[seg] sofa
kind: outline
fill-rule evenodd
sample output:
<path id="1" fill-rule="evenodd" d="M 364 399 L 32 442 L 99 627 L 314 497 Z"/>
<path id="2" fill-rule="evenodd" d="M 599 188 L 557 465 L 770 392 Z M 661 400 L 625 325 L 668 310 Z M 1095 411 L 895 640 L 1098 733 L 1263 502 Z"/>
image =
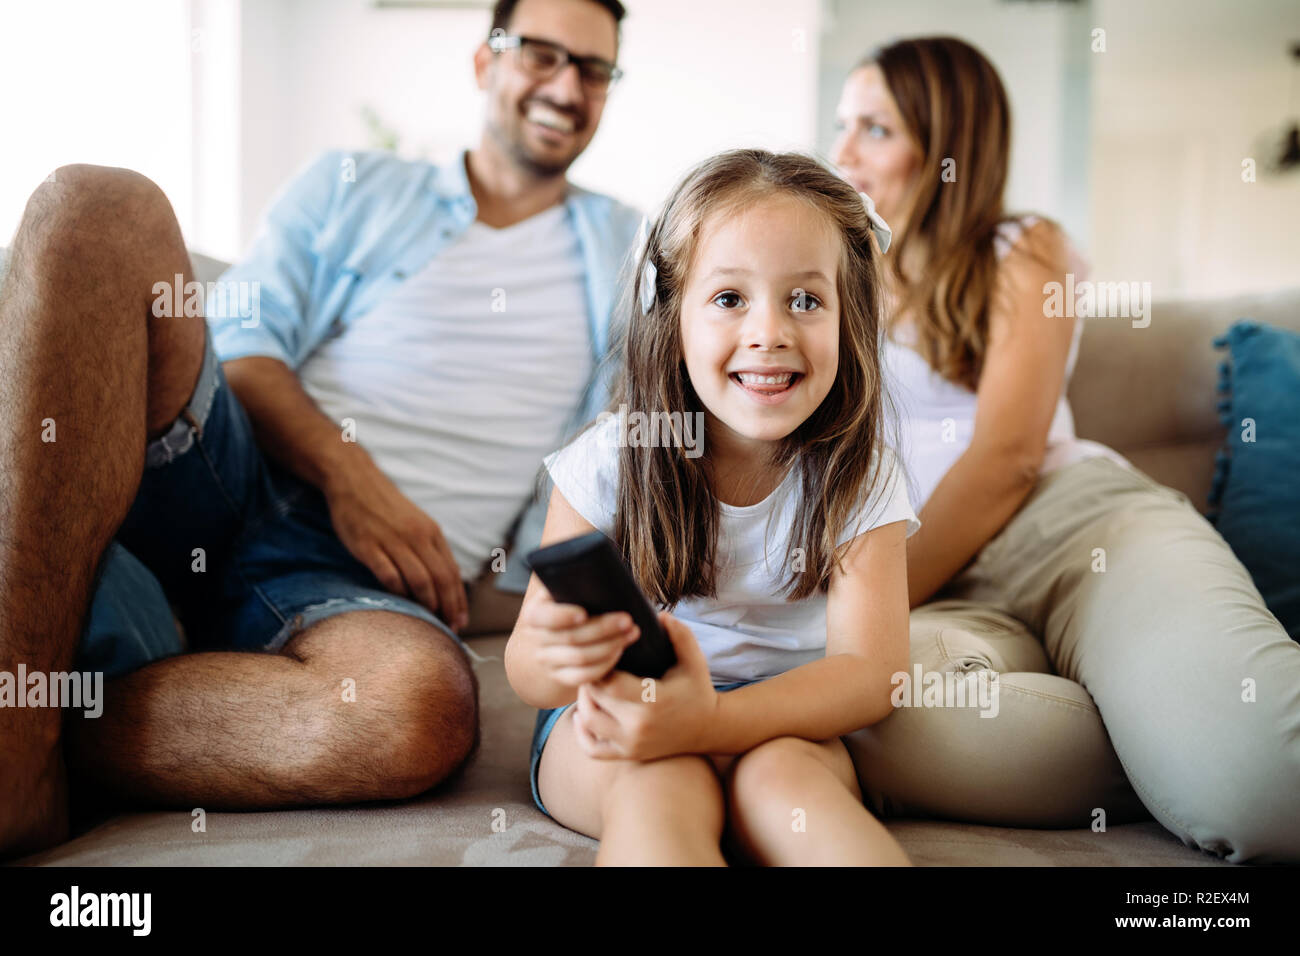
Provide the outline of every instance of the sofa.
<path id="1" fill-rule="evenodd" d="M 418 798 L 398 803 L 257 812 L 206 812 L 206 830 L 194 833 L 190 809 L 121 813 L 87 821 L 70 842 L 19 861 L 28 865 L 587 865 L 593 861 L 597 843 L 555 824 L 533 806 L 527 775 L 528 752 L 535 712 L 514 697 L 503 672 L 503 651 L 520 600 L 483 579 L 471 589 L 472 623 L 467 640 L 479 659 L 475 665 L 481 686 L 482 746 L 470 764 L 453 779 Z M 1299 288 L 1269 295 L 1196 301 L 1155 301 L 1149 327 L 1135 329 L 1127 319 L 1089 319 L 1069 393 L 1080 435 L 1111 445 L 1158 480 L 1185 493 L 1202 511 L 1211 480 L 1214 454 L 1224 435 L 1215 409 L 1216 355 L 1211 340 L 1241 316 L 1300 330 Z M 1187 847 L 1153 820 L 1111 827 L 1108 832 L 1012 829 L 933 820 L 889 819 L 885 823 L 918 865 L 1229 866 L 1214 856 Z M 218 276 L 223 263 L 195 255 L 196 278 L 205 282 Z"/>

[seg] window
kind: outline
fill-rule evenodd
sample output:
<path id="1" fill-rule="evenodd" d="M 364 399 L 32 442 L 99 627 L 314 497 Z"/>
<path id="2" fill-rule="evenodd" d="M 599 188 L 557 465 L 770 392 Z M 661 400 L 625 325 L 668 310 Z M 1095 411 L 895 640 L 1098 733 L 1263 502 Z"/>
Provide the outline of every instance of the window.
<path id="1" fill-rule="evenodd" d="M 0 126 L 4 130 L 0 156 L 0 245 L 8 245 L 29 195 L 58 165 L 81 162 L 134 168 L 156 181 L 170 198 L 188 240 L 193 241 L 194 219 L 193 61 L 200 36 L 191 30 L 192 5 L 186 0 L 133 0 L 129 3 L 105 3 L 100 0 L 45 0 L 0 5 Z"/>

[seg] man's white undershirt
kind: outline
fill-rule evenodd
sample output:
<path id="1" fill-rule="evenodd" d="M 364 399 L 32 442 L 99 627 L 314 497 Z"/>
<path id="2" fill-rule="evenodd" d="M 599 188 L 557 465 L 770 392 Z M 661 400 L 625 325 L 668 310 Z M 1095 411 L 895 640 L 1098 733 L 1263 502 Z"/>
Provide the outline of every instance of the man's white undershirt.
<path id="1" fill-rule="evenodd" d="M 559 205 L 500 231 L 476 222 L 421 271 L 399 284 L 387 298 L 312 354 L 298 372 L 307 392 L 332 420 L 355 422 L 355 437 L 400 490 L 439 523 L 465 579 L 473 578 L 504 540 L 512 522 L 532 492 L 543 457 L 558 446 L 593 369 L 582 255 L 566 206 Z"/>

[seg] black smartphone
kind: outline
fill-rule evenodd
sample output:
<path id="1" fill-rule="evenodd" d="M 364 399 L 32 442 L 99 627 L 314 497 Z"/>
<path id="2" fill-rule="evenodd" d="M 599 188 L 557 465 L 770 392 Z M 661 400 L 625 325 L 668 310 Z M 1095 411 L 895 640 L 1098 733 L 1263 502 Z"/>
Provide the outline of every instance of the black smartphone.
<path id="1" fill-rule="evenodd" d="M 610 539 L 599 530 L 532 551 L 526 561 L 558 603 L 578 605 L 593 617 L 612 612 L 627 612 L 640 630 L 639 639 L 625 649 L 615 667 L 641 677 L 660 678 L 677 660 L 669 637 L 659 623 L 651 606 L 637 585 L 629 568 Z"/>

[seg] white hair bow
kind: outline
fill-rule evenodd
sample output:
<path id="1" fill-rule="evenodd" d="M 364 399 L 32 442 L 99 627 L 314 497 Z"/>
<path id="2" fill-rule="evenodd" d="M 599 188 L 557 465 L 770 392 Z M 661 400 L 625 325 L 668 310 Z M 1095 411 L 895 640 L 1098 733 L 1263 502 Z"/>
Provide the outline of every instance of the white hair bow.
<path id="1" fill-rule="evenodd" d="M 888 250 L 892 237 L 892 231 L 889 225 L 879 214 L 876 210 L 873 199 L 866 192 L 859 192 L 863 202 L 869 218 L 872 224 L 872 230 L 882 253 Z"/>
<path id="2" fill-rule="evenodd" d="M 650 220 L 648 216 L 642 219 L 635 242 L 635 261 L 641 261 L 639 303 L 642 315 L 648 314 L 656 298 L 657 269 L 647 253 L 650 227 Z"/>

